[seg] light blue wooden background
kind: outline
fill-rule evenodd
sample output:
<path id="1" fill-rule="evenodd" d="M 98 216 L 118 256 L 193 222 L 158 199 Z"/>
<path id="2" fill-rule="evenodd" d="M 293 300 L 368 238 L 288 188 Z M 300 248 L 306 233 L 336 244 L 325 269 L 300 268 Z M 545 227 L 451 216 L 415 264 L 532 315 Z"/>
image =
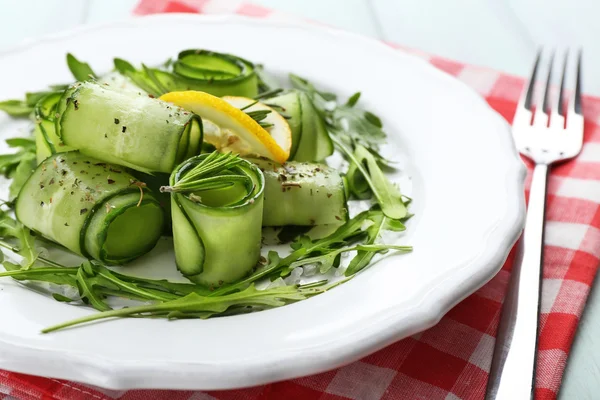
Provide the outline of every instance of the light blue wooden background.
<path id="1" fill-rule="evenodd" d="M 533 56 L 540 45 L 552 47 L 577 46 L 584 48 L 584 92 L 600 96 L 600 48 L 597 43 L 600 38 L 600 1 L 596 0 L 332 0 L 253 0 L 254 3 L 292 13 L 370 36 L 394 42 L 464 62 L 473 63 L 524 76 L 528 74 Z M 0 49 L 17 43 L 25 38 L 55 32 L 86 23 L 96 23 L 127 18 L 138 0 L 0 0 Z M 569 362 L 560 397 L 567 400 L 600 398 L 600 369 L 596 361 L 600 352 L 600 291 L 594 291 L 581 324 Z"/>

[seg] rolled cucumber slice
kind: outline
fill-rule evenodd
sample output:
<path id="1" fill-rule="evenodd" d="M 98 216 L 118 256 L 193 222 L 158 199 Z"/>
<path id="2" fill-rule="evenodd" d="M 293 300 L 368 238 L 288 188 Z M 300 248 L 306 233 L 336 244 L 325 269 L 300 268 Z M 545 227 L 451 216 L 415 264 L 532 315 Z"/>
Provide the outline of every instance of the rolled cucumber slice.
<path id="1" fill-rule="evenodd" d="M 160 189 L 163 186 L 169 185 L 169 180 L 170 174 L 163 173 L 149 174 L 136 171 L 130 172 L 141 182 L 145 183 L 147 187 L 158 202 L 165 213 L 165 223 L 163 235 L 172 236 L 171 205 L 171 194 L 161 192 Z"/>
<path id="2" fill-rule="evenodd" d="M 256 266 L 260 256 L 261 240 L 261 225 L 263 210 L 264 176 L 254 164 L 239 158 L 239 163 L 208 178 L 219 184 L 224 181 L 229 183 L 218 188 L 192 192 L 181 192 L 173 191 L 171 203 L 174 245 L 177 266 L 180 272 L 190 280 L 201 285 L 216 287 L 226 283 L 232 283 L 244 277 Z M 170 178 L 170 188 L 176 188 L 177 184 L 185 181 L 186 176 L 195 175 L 194 167 L 205 164 L 214 159 L 216 152 L 197 156 L 186 161 L 175 169 Z"/>
<path id="3" fill-rule="evenodd" d="M 302 110 L 298 91 L 292 91 L 292 92 L 268 99 L 264 101 L 265 105 L 275 108 L 280 114 L 285 115 L 292 134 L 292 144 L 289 159 L 293 160 L 300 142 L 302 133 Z"/>
<path id="4" fill-rule="evenodd" d="M 251 161 L 259 166 L 265 177 L 265 188 L 263 222 L 263 226 L 280 226 L 293 225 L 306 226 L 331 224 L 338 225 L 346 221 L 348 216 L 346 193 L 343 179 L 337 171 L 323 164 L 288 162 L 282 165 L 266 160 L 251 159 Z"/>
<path id="5" fill-rule="evenodd" d="M 64 152 L 74 150 L 65 145 L 58 136 L 56 132 L 56 109 L 63 92 L 52 92 L 43 96 L 37 103 L 34 109 L 35 124 L 34 133 L 36 141 L 36 156 L 38 164 L 51 155 L 58 152 Z"/>
<path id="6" fill-rule="evenodd" d="M 148 190 L 137 184 L 135 178 L 119 166 L 109 164 L 73 151 L 53 154 L 39 165 L 22 188 L 15 207 L 16 217 L 28 228 L 80 255 L 110 264 L 118 264 L 125 263 L 146 253 L 152 249 L 162 233 L 164 222 L 164 212 L 157 201 Z"/>
<path id="7" fill-rule="evenodd" d="M 64 93 L 57 107 L 57 120 L 59 136 L 66 145 L 79 150 L 80 152 L 107 162 L 122 165 L 143 172 L 159 172 L 170 173 L 176 165 L 188 157 L 199 153 L 203 134 L 201 121 L 199 117 L 185 110 L 163 101 L 129 91 L 122 92 L 111 89 L 111 87 L 93 82 L 76 83 Z"/>
<path id="8" fill-rule="evenodd" d="M 317 111 L 308 96 L 302 92 L 294 90 L 282 95 L 274 97 L 264 101 L 265 104 L 279 106 L 281 114 L 286 115 L 289 119 L 287 120 L 292 132 L 292 146 L 290 154 L 290 160 L 312 162 L 318 162 L 322 161 L 333 153 L 334 147 L 322 117 Z"/>
<path id="9" fill-rule="evenodd" d="M 258 93 L 258 79 L 253 63 L 234 55 L 199 49 L 191 49 L 180 52 L 175 60 L 166 64 L 164 68 L 150 68 L 143 65 L 141 69 L 137 69 L 127 61 L 120 59 L 114 60 L 116 70 L 133 81 L 136 85 L 157 97 L 163 94 L 174 91 L 197 90 L 206 92 L 219 97 L 227 95 L 249 97 L 255 97 Z"/>

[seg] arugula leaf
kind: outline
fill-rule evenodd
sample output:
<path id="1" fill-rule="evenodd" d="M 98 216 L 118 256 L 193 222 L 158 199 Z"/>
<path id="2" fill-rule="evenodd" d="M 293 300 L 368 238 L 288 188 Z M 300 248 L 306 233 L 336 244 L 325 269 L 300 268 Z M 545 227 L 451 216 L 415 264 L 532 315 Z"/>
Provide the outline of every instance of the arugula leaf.
<path id="1" fill-rule="evenodd" d="M 367 244 L 374 244 L 384 230 L 399 231 L 403 231 L 407 228 L 400 221 L 387 218 L 382 212 L 373 212 L 371 218 L 373 224 L 366 229 L 368 238 L 365 242 Z M 349 264 L 345 272 L 346 277 L 354 275 L 369 265 L 376 252 L 362 250 L 358 250 L 356 255 Z"/>
<path id="2" fill-rule="evenodd" d="M 23 169 L 31 160 L 31 156 L 35 157 L 36 148 L 33 140 L 25 138 L 13 138 L 5 140 L 9 147 L 14 148 L 20 147 L 21 149 L 15 153 L 0 155 L 0 173 L 10 179 L 19 165 L 24 162 Z"/>
<path id="3" fill-rule="evenodd" d="M 351 171 L 355 174 L 359 170 L 364 179 L 367 183 L 385 215 L 393 219 L 401 219 L 407 216 L 407 210 L 399 190 L 395 185 L 391 183 L 381 170 L 374 157 L 367 149 L 360 145 L 356 145 L 354 153 L 344 144 L 334 136 L 331 137 L 334 142 L 355 166 L 356 170 Z M 350 176 L 348 181 L 355 181 L 356 177 Z"/>
<path id="4" fill-rule="evenodd" d="M 376 150 L 379 145 L 383 144 L 387 136 L 382 129 L 381 120 L 372 113 L 359 110 L 355 107 L 361 93 L 357 93 L 350 98 L 346 104 L 337 107 L 333 110 L 331 115 L 334 132 L 338 135 L 345 135 L 357 143 L 361 143 L 369 148 Z"/>
<path id="5" fill-rule="evenodd" d="M 304 92 L 309 96 L 317 110 L 326 123 L 331 135 L 336 135 L 347 144 L 353 147 L 355 143 L 362 144 L 375 154 L 378 160 L 380 159 L 384 164 L 390 164 L 378 152 L 378 146 L 384 142 L 386 135 L 382 128 L 382 123 L 379 117 L 371 112 L 360 109 L 356 107 L 361 95 L 360 91 L 354 94 L 343 104 L 330 104 L 337 100 L 337 96 L 332 93 L 317 90 L 313 84 L 302 78 L 294 74 L 290 74 L 290 79 L 292 84 L 295 88 Z"/>
<path id="6" fill-rule="evenodd" d="M 296 240 L 291 246 L 294 250 L 291 254 L 284 258 L 280 263 L 280 276 L 286 276 L 295 268 L 290 266 L 295 262 L 301 259 L 309 256 L 317 252 L 323 254 L 339 247 L 362 235 L 363 233 L 362 228 L 363 222 L 370 216 L 369 211 L 364 211 L 342 225 L 333 233 L 323 238 L 315 240 L 311 240 L 307 236 L 303 236 Z"/>
<path id="7" fill-rule="evenodd" d="M 91 79 L 95 79 L 97 76 L 88 64 L 84 62 L 80 61 L 76 58 L 69 52 L 66 57 L 67 64 L 69 69 L 77 81 L 86 81 Z"/>
<path id="8" fill-rule="evenodd" d="M 156 92 L 159 96 L 170 91 L 167 87 L 163 85 L 163 83 L 159 80 L 154 71 L 154 69 L 148 67 L 144 64 L 142 64 L 142 68 L 143 72 L 145 75 L 149 80 L 154 87 L 156 87 L 157 91 Z"/>
<path id="9" fill-rule="evenodd" d="M 74 300 L 58 293 L 52 293 L 52 297 L 57 301 L 62 302 L 66 302 L 68 303 L 76 301 Z"/>
<path id="10" fill-rule="evenodd" d="M 314 100 L 318 100 L 315 102 L 323 109 L 327 108 L 323 106 L 326 102 L 337 101 L 337 96 L 335 93 L 320 91 L 316 89 L 314 85 L 307 80 L 297 75 L 293 74 L 288 74 L 293 87 L 306 93 Z"/>
<path id="11" fill-rule="evenodd" d="M 76 276 L 76 281 L 81 299 L 87 304 L 89 304 L 96 309 L 100 311 L 109 311 L 111 309 L 96 291 L 94 283 L 91 279 L 93 276 L 93 267 L 90 262 L 85 262 L 78 270 Z"/>
<path id="12" fill-rule="evenodd" d="M 293 269 L 300 266 L 316 263 L 320 265 L 319 271 L 322 275 L 327 272 L 332 268 L 338 268 L 340 264 L 341 258 L 341 254 L 346 251 L 350 251 L 355 249 L 349 248 L 344 248 L 336 250 L 320 255 L 303 259 L 290 264 L 289 268 Z"/>
<path id="13" fill-rule="evenodd" d="M 340 257 L 342 253 L 353 251 L 357 251 L 361 253 L 370 254 L 370 260 L 376 253 L 383 253 L 392 250 L 396 250 L 406 252 L 411 251 L 412 247 L 408 246 L 404 246 L 381 244 L 360 244 L 355 246 L 342 248 L 317 256 L 306 258 L 295 262 L 290 265 L 291 269 L 308 264 L 316 263 L 320 265 L 320 269 L 319 272 L 323 274 L 329 271 L 332 267 L 337 268 L 340 264 Z M 354 275 L 357 271 L 350 273 L 346 273 L 346 276 Z"/>
<path id="14" fill-rule="evenodd" d="M 46 328 L 41 333 L 47 333 L 77 325 L 107 318 L 121 317 L 150 316 L 171 318 L 198 317 L 199 312 L 204 317 L 222 313 L 235 306 L 257 306 L 267 308 L 279 307 L 289 303 L 299 301 L 324 292 L 330 288 L 326 286 L 305 288 L 297 286 L 285 286 L 262 290 L 256 289 L 254 285 L 249 285 L 245 290 L 218 297 L 210 296 L 203 296 L 193 293 L 178 299 L 161 303 L 134 307 L 130 307 L 107 311 L 87 316 Z"/>
<path id="15" fill-rule="evenodd" d="M 12 99 L 10 100 L 0 101 L 0 110 L 5 112 L 11 116 L 18 117 L 25 117 L 29 115 L 33 110 L 33 106 L 28 105 L 27 102 L 22 100 Z"/>
<path id="16" fill-rule="evenodd" d="M 35 140 L 28 138 L 17 137 L 13 138 L 10 138 L 5 140 L 5 141 L 9 147 L 14 148 L 20 147 L 24 149 L 22 150 L 27 150 L 35 152 L 36 147 Z"/>
<path id="17" fill-rule="evenodd" d="M 10 175 L 10 177 L 12 180 L 9 190 L 9 200 L 11 201 L 15 199 L 18 195 L 20 191 L 23 186 L 35 169 L 36 165 L 36 155 L 31 152 L 24 152 L 17 166 L 14 170 Z"/>
<path id="18" fill-rule="evenodd" d="M 0 211 L 0 237 L 6 237 L 19 239 L 19 245 L 17 253 L 24 258 L 24 263 L 22 267 L 23 271 L 29 269 L 37 259 L 40 253 L 36 251 L 34 243 L 35 239 L 30 230 L 20 223 L 9 217 L 4 211 Z"/>
<path id="19" fill-rule="evenodd" d="M 369 264 L 376 253 L 374 252 L 369 252 L 361 250 L 357 252 L 356 256 L 352 259 L 345 272 L 346 277 L 347 276 L 353 275 L 363 269 Z M 370 220 L 374 223 L 369 227 L 367 229 L 367 236 L 366 244 L 373 244 L 377 239 L 386 225 L 387 217 L 381 213 L 375 213 Z"/>
<path id="20" fill-rule="evenodd" d="M 175 293 L 144 287 L 136 283 L 128 282 L 119 278 L 116 273 L 101 265 L 97 265 L 87 261 L 78 267 L 56 267 L 50 268 L 40 267 L 23 270 L 20 266 L 7 262 L 2 263 L 8 272 L 0 273 L 0 277 L 11 277 L 17 280 L 25 280 L 52 283 L 59 285 L 68 285 L 79 290 L 81 294 L 92 287 L 94 294 L 94 299 L 100 299 L 107 294 L 137 300 L 143 300 L 166 301 L 180 298 L 182 294 Z M 190 286 L 197 289 L 197 285 L 189 284 L 178 284 L 169 282 L 169 284 Z M 140 278 L 124 276 L 133 281 L 144 280 Z M 80 280 L 85 278 L 86 284 L 82 286 Z M 86 295 L 82 294 L 82 299 L 87 303 Z M 145 280 L 149 282 L 161 282 L 159 281 Z M 40 257 L 40 261 L 47 261 Z"/>
<path id="21" fill-rule="evenodd" d="M 129 78 L 134 84 L 153 96 L 158 97 L 163 94 L 158 88 L 156 88 L 151 79 L 144 71 L 140 71 L 135 68 L 132 64 L 125 60 L 116 57 L 113 61 L 116 70 L 121 74 Z"/>
<path id="22" fill-rule="evenodd" d="M 178 298 L 179 296 L 164 292 L 155 291 L 141 288 L 134 284 L 120 279 L 111 271 L 105 267 L 100 265 L 93 265 L 93 268 L 98 277 L 101 277 L 117 288 L 117 290 L 121 290 L 135 295 L 139 298 L 150 300 L 165 301 L 172 300 Z M 104 286 L 110 286 L 105 284 Z"/>
<path id="23" fill-rule="evenodd" d="M 49 91 L 41 91 L 39 92 L 27 92 L 25 95 L 25 103 L 29 106 L 35 108 L 39 100 L 40 100 L 47 95 L 53 92 Z"/>
<path id="24" fill-rule="evenodd" d="M 51 283 L 59 285 L 66 285 L 77 288 L 76 275 L 78 268 L 58 267 L 54 267 L 50 268 L 44 267 L 33 268 L 26 270 L 21 269 L 21 266 L 15 264 L 4 260 L 3 265 L 7 272 L 0 272 L 0 277 L 11 277 L 16 280 L 21 281 L 25 280 Z"/>
<path id="25" fill-rule="evenodd" d="M 196 293 L 202 295 L 207 295 L 213 292 L 205 287 L 189 283 L 183 283 L 171 282 L 167 280 L 157 280 L 137 277 L 126 275 L 111 271 L 112 274 L 123 281 L 131 283 L 148 290 L 155 290 L 180 295 L 186 295 L 192 293 Z"/>
<path id="26" fill-rule="evenodd" d="M 379 146 L 385 141 L 386 135 L 382 128 L 381 119 L 371 112 L 359 109 L 357 105 L 361 95 L 359 91 L 353 95 L 343 104 L 331 104 L 337 100 L 334 94 L 317 90 L 310 82 L 291 73 L 290 80 L 295 88 L 302 91 L 308 95 L 319 114 L 325 122 L 331 139 L 347 160 L 351 163 L 347 175 L 348 183 L 352 193 L 359 199 L 368 199 L 374 197 L 380 205 L 385 215 L 395 219 L 405 218 L 407 212 L 399 190 L 390 182 L 381 170 L 381 166 L 391 168 L 392 163 L 380 155 L 378 151 Z"/>

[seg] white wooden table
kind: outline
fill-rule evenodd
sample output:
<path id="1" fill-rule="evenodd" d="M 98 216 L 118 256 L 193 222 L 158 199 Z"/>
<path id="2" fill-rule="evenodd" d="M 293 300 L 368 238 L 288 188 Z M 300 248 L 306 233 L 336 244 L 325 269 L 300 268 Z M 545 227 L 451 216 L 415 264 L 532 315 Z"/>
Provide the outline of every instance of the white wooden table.
<path id="1" fill-rule="evenodd" d="M 460 61 L 487 66 L 503 71 L 524 76 L 528 74 L 533 56 L 540 45 L 553 47 L 579 46 L 584 49 L 584 89 L 588 94 L 600 95 L 600 63 L 600 51 L 597 43 L 600 36 L 600 25 L 597 21 L 600 10 L 600 1 L 594 0 L 437 0 L 254 0 L 254 3 L 296 14 L 348 30 L 412 47 Z M 0 48 L 12 45 L 26 38 L 54 32 L 85 23 L 96 23 L 123 19 L 129 15 L 138 0 L 0 0 Z M 593 399 L 600 397 L 600 368 L 596 361 L 600 347 L 600 291 L 594 289 L 580 326 L 566 372 L 560 399 Z"/>

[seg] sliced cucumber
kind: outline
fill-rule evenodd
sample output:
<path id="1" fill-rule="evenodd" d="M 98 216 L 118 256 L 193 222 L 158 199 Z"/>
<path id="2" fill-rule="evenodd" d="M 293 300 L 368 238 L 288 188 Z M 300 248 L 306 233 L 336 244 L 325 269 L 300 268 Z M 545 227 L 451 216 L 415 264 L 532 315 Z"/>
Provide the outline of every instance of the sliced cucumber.
<path id="1" fill-rule="evenodd" d="M 325 123 L 315 108 L 310 99 L 304 92 L 299 92 L 302 114 L 302 132 L 301 139 L 294 157 L 295 161 L 322 161 L 333 153 L 334 147 L 326 127 Z"/>
<path id="2" fill-rule="evenodd" d="M 230 95 L 234 96 L 255 97 L 258 93 L 258 80 L 254 66 L 251 62 L 233 55 L 198 49 L 181 51 L 175 61 L 167 63 L 166 69 L 144 67 L 137 69 L 127 61 L 120 59 L 114 60 L 116 70 L 133 81 L 136 85 L 157 97 L 165 93 L 173 91 L 196 90 L 203 91 L 218 96 Z"/>
<path id="3" fill-rule="evenodd" d="M 227 283 L 232 283 L 244 277 L 256 266 L 260 255 L 261 239 L 261 225 L 263 210 L 264 176 L 255 165 L 247 161 L 242 163 L 226 171 L 227 175 L 231 174 L 250 177 L 251 185 L 237 184 L 225 188 L 208 190 L 193 194 L 172 193 L 172 213 L 173 235 L 177 267 L 189 280 L 202 285 L 215 287 Z M 205 154 L 187 160 L 176 168 L 170 176 L 171 187 L 185 176 L 188 171 L 209 155 Z"/>
<path id="4" fill-rule="evenodd" d="M 113 71 L 99 78 L 99 82 L 107 85 L 111 87 L 112 89 L 123 92 L 132 92 L 136 94 L 143 94 L 148 95 L 145 91 L 134 83 L 131 79 L 124 75 L 116 71 Z"/>
<path id="5" fill-rule="evenodd" d="M 64 145 L 58 136 L 56 130 L 56 118 L 57 106 L 62 96 L 62 92 L 52 92 L 41 97 L 34 108 L 35 126 L 34 133 L 36 141 L 36 156 L 38 164 L 51 155 L 55 153 L 69 151 L 74 149 Z"/>
<path id="6" fill-rule="evenodd" d="M 270 161 L 252 159 L 260 167 L 265 177 L 265 188 L 263 220 L 263 226 L 276 226 L 295 225 L 304 226 L 334 224 L 341 224 L 347 220 L 348 214 L 344 184 L 343 179 L 337 171 L 325 165 L 299 162 L 288 162 L 282 165 Z"/>
<path id="7" fill-rule="evenodd" d="M 278 106 L 274 108 L 281 114 L 285 116 L 290 127 L 292 135 L 292 145 L 289 159 L 293 160 L 299 144 L 301 140 L 302 128 L 302 110 L 298 91 L 293 91 L 282 95 L 265 100 L 264 103 L 269 106 Z"/>
<path id="8" fill-rule="evenodd" d="M 157 99 L 131 92 L 120 92 L 94 82 L 78 83 L 65 92 L 58 106 L 60 136 L 65 144 L 83 153 L 111 163 L 119 164 L 142 172 L 161 172 L 170 173 L 176 165 L 187 157 L 198 153 L 202 140 L 202 125 L 199 117 L 187 111 Z"/>
<path id="9" fill-rule="evenodd" d="M 136 171 L 132 171 L 132 174 L 141 182 L 146 183 L 147 188 L 158 201 L 165 214 L 165 225 L 163 235 L 172 236 L 171 205 L 171 195 L 168 193 L 164 193 L 160 191 L 160 187 L 165 186 L 169 184 L 169 178 L 170 174 L 160 173 L 152 174 L 148 174 Z"/>
<path id="10" fill-rule="evenodd" d="M 310 162 L 318 162 L 322 161 L 333 153 L 334 147 L 322 117 L 317 111 L 309 97 L 304 93 L 296 90 L 292 90 L 287 93 L 264 101 L 265 104 L 278 106 L 281 114 L 286 116 L 292 132 L 292 145 L 290 153 L 290 160 Z"/>
<path id="11" fill-rule="evenodd" d="M 53 154 L 52 150 L 49 145 L 46 141 L 40 126 L 42 122 L 35 126 L 34 130 L 34 134 L 36 146 L 36 159 L 38 164 L 40 163 L 48 157 Z M 55 126 L 51 123 L 52 124 L 52 128 Z"/>
<path id="12" fill-rule="evenodd" d="M 45 237 L 62 245 L 76 253 L 105 263 L 114 264 L 125 263 L 144 254 L 153 248 L 162 233 L 164 221 L 164 212 L 155 198 L 145 189 L 132 185 L 134 178 L 120 167 L 108 164 L 77 152 L 65 152 L 52 155 L 41 163 L 25 183 L 16 202 L 15 212 L 18 219 L 26 226 Z"/>

